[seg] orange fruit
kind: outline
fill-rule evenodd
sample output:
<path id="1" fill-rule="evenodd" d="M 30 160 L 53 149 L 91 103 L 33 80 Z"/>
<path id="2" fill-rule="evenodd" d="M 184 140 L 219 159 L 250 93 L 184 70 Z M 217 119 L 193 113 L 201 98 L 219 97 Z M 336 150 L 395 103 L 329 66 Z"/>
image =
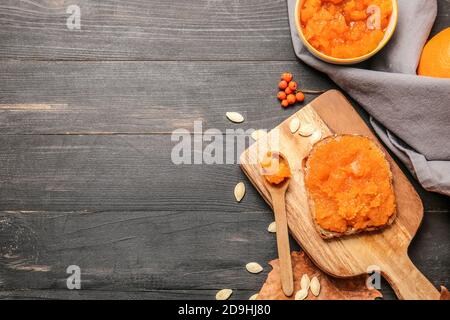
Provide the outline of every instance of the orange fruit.
<path id="1" fill-rule="evenodd" d="M 425 76 L 435 77 L 440 78 L 450 78 L 450 27 L 445 29 L 432 38 L 425 46 L 423 50 L 417 71 L 418 75 Z"/>

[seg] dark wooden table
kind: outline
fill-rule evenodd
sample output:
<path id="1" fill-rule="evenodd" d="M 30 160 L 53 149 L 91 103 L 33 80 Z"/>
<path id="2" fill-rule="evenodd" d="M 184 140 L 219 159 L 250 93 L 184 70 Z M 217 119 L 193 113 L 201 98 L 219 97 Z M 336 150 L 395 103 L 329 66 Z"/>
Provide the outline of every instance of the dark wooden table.
<path id="1" fill-rule="evenodd" d="M 157 0 L 73 0 L 0 0 L 0 298 L 84 298 L 213 299 L 217 289 L 233 288 L 233 299 L 245 299 L 259 290 L 270 268 L 265 263 L 277 256 L 274 236 L 265 230 L 274 217 L 268 207 L 246 180 L 238 165 L 174 165 L 171 160 L 173 130 L 183 128 L 192 131 L 194 120 L 203 120 L 203 130 L 234 128 L 224 117 L 226 111 L 237 111 L 247 115 L 243 128 L 271 128 L 296 111 L 297 107 L 282 111 L 278 106 L 275 87 L 280 73 L 291 70 L 300 81 L 303 89 L 324 91 L 336 87 L 328 78 L 298 62 L 292 50 L 285 0 L 189 0 L 179 1 Z M 410 249 L 412 260 L 435 285 L 449 285 L 450 265 L 449 198 L 425 191 L 415 183 L 425 208 L 424 223 Z M 70 264 L 81 267 L 82 290 L 67 290 L 66 269 Z M 81 9 L 81 30 L 68 30 L 66 26 L 68 4 L 78 4 Z M 449 25 L 450 0 L 439 0 L 439 13 L 433 34 Z M 240 180 L 246 181 L 248 192 L 241 204 L 234 202 L 233 187 Z M 260 275 L 251 275 L 243 268 L 248 261 L 257 261 L 266 267 Z M 382 290 L 386 299 L 395 297 L 385 282 Z M 307 102 L 317 96 L 307 94 Z M 367 115 L 356 105 L 366 120 Z"/>

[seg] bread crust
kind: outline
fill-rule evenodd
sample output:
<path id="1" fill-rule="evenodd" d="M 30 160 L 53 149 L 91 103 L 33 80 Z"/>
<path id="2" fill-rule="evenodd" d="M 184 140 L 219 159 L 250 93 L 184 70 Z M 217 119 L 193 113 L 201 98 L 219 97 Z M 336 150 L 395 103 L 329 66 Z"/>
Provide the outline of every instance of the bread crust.
<path id="1" fill-rule="evenodd" d="M 392 224 L 396 218 L 397 212 L 397 207 L 395 202 L 394 212 L 389 219 L 386 224 L 376 227 L 371 227 L 363 229 L 358 230 L 351 227 L 344 232 L 337 232 L 331 231 L 324 229 L 317 223 L 316 219 L 315 204 L 313 199 L 305 185 L 307 197 L 311 215 L 313 219 L 314 224 L 320 236 L 324 239 L 329 239 L 352 235 L 364 232 L 376 231 L 384 228 Z M 394 191 L 393 182 L 393 177 L 390 165 L 384 153 L 378 145 L 371 139 L 365 136 L 359 135 L 341 134 L 343 135 L 333 135 L 325 138 L 321 140 L 314 144 L 308 155 L 303 162 L 304 166 L 303 167 L 305 179 L 306 179 L 309 173 L 309 159 L 315 151 L 317 147 L 321 145 L 344 136 L 356 136 L 364 138 L 375 144 L 377 152 L 381 153 L 389 169 L 390 185 Z"/>

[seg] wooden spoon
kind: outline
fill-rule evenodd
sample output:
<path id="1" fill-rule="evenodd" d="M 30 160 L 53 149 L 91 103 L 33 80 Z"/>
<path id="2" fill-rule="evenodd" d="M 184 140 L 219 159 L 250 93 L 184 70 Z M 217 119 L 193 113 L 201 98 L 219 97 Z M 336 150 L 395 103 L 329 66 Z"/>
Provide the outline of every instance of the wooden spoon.
<path id="1" fill-rule="evenodd" d="M 285 178 L 283 182 L 276 184 L 271 183 L 263 176 L 264 183 L 271 196 L 273 208 L 275 216 L 277 245 L 280 264 L 282 290 L 286 296 L 291 296 L 293 293 L 294 287 L 292 267 L 290 251 L 289 239 L 287 222 L 285 198 L 285 194 L 290 182 L 290 178 Z M 290 166 L 285 156 L 279 152 L 272 152 L 272 157 L 278 157 L 279 161 L 285 161 L 288 167 Z"/>

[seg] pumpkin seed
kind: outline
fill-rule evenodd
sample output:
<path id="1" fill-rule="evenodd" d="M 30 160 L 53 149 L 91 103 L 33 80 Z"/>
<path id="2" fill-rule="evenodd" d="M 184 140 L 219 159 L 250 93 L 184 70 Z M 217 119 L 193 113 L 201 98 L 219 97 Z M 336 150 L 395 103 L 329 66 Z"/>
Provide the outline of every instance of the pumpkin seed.
<path id="1" fill-rule="evenodd" d="M 261 129 L 253 131 L 251 135 L 252 139 L 256 141 L 257 140 L 261 138 L 267 134 L 268 133 L 264 130 Z"/>
<path id="2" fill-rule="evenodd" d="M 228 112 L 227 111 L 226 116 L 231 122 L 238 123 L 242 123 L 244 120 L 244 118 L 240 113 L 236 112 Z"/>
<path id="3" fill-rule="evenodd" d="M 232 295 L 233 291 L 230 289 L 222 289 L 216 293 L 216 300 L 227 300 Z"/>
<path id="4" fill-rule="evenodd" d="M 246 190 L 245 186 L 243 182 L 240 182 L 235 186 L 234 191 L 234 195 L 235 197 L 237 202 L 240 202 L 243 198 L 246 192 Z"/>
<path id="5" fill-rule="evenodd" d="M 272 233 L 276 233 L 276 223 L 275 221 L 271 223 L 268 227 L 268 229 L 267 227 L 268 232 Z"/>
<path id="6" fill-rule="evenodd" d="M 322 136 L 321 130 L 319 129 L 315 131 L 314 131 L 310 138 L 311 139 L 311 143 L 314 144 L 321 140 Z"/>
<path id="7" fill-rule="evenodd" d="M 308 137 L 312 135 L 315 130 L 315 126 L 309 123 L 302 123 L 299 130 L 299 134 L 304 137 Z"/>
<path id="8" fill-rule="evenodd" d="M 309 290 L 310 284 L 310 279 L 308 275 L 307 274 L 303 274 L 303 276 L 302 276 L 300 285 L 301 289 Z"/>
<path id="9" fill-rule="evenodd" d="M 248 272 L 255 274 L 259 273 L 263 271 L 263 267 L 259 264 L 255 262 L 251 262 L 246 264 L 246 268 Z"/>
<path id="10" fill-rule="evenodd" d="M 249 300 L 256 300 L 258 298 L 258 294 L 253 294 L 255 295 L 250 296 Z"/>
<path id="11" fill-rule="evenodd" d="M 312 292 L 314 296 L 318 296 L 320 293 L 320 288 L 321 290 L 320 283 L 317 277 L 314 276 L 311 281 L 310 286 L 311 292 Z"/>
<path id="12" fill-rule="evenodd" d="M 298 130 L 300 126 L 300 122 L 299 118 L 295 116 L 290 122 L 289 127 L 292 134 L 296 133 Z"/>
<path id="13" fill-rule="evenodd" d="M 297 292 L 295 295 L 295 300 L 304 300 L 308 295 L 308 290 L 302 289 L 298 291 Z"/>

